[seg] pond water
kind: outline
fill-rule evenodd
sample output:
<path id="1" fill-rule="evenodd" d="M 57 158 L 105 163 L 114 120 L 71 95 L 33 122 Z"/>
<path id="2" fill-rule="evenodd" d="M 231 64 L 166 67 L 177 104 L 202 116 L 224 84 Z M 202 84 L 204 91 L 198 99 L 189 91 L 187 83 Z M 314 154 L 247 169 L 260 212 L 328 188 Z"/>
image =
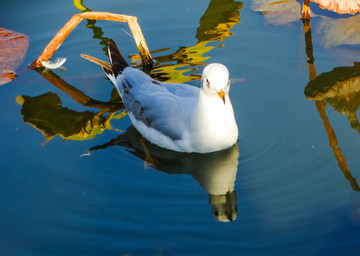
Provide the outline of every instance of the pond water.
<path id="1" fill-rule="evenodd" d="M 30 44 L 23 63 L 17 70 L 18 78 L 0 87 L 1 124 L 0 181 L 0 255 L 271 255 L 360 255 L 360 198 L 358 182 L 360 178 L 360 126 L 357 116 L 360 99 L 359 65 L 360 55 L 359 16 L 340 16 L 311 5 L 314 14 L 309 32 L 300 19 L 300 2 L 290 1 L 271 4 L 267 1 L 200 0 L 168 1 L 122 0 L 86 1 L 21 1 L 3 3 L 0 12 L 1 27 L 28 35 Z M 154 160 L 145 162 L 144 150 L 139 144 L 140 136 L 133 128 L 113 87 L 100 68 L 79 57 L 83 53 L 107 60 L 104 48 L 109 37 L 114 38 L 122 52 L 134 66 L 138 65 L 138 51 L 127 24 L 107 21 L 84 21 L 72 32 L 52 58 L 65 57 L 67 61 L 62 70 L 30 70 L 26 66 L 34 61 L 58 30 L 75 14 L 85 9 L 137 16 L 142 31 L 156 64 L 150 75 L 162 81 L 185 82 L 197 86 L 205 64 L 218 61 L 228 67 L 231 79 L 230 95 L 240 133 L 239 143 L 227 150 L 210 154 L 181 154 L 160 149 L 145 143 Z"/>

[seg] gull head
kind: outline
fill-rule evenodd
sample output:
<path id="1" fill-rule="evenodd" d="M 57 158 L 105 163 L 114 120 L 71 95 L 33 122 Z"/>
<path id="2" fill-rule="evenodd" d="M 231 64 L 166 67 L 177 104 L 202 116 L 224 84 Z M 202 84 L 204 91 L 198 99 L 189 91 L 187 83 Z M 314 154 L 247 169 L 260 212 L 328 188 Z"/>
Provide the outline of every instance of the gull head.
<path id="1" fill-rule="evenodd" d="M 201 88 L 204 93 L 208 96 L 213 97 L 218 97 L 222 100 L 224 104 L 226 104 L 225 99 L 229 92 L 230 86 L 229 73 L 227 69 L 224 65 L 217 63 L 213 63 L 208 65 L 204 68 L 201 83 Z"/>

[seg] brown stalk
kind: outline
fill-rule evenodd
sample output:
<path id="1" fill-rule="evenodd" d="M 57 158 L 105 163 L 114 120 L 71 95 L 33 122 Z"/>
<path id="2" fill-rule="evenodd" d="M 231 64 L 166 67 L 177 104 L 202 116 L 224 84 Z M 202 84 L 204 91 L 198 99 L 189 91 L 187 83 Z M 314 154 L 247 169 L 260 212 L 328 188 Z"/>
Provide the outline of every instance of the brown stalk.
<path id="1" fill-rule="evenodd" d="M 84 19 L 105 20 L 123 22 L 127 22 L 132 33 L 144 65 L 151 65 L 153 61 L 149 51 L 144 37 L 142 33 L 139 25 L 135 16 L 131 16 L 111 13 L 105 12 L 86 12 L 79 14 L 75 14 L 60 30 L 53 38 L 50 42 L 46 47 L 42 53 L 31 65 L 32 68 L 37 68 L 42 66 L 42 61 L 48 61 L 53 55 L 73 29 Z"/>
<path id="2" fill-rule="evenodd" d="M 310 0 L 303 0 L 302 9 L 302 17 L 300 18 L 307 20 L 311 19 L 310 18 Z"/>

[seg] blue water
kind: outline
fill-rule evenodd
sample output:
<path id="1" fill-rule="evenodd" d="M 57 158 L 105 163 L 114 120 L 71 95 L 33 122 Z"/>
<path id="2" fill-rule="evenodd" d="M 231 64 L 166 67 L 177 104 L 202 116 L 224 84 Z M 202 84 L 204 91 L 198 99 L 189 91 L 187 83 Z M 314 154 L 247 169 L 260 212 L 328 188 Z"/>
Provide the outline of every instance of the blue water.
<path id="1" fill-rule="evenodd" d="M 139 143 L 139 136 L 132 128 L 127 116 L 120 118 L 121 104 L 101 69 L 79 57 L 84 53 L 106 60 L 103 44 L 109 36 L 115 39 L 125 57 L 139 53 L 125 23 L 97 21 L 92 29 L 85 20 L 72 32 L 53 57 L 66 57 L 65 70 L 54 71 L 62 80 L 91 98 L 103 102 L 109 102 L 120 111 L 100 113 L 100 108 L 82 105 L 63 90 L 48 81 L 37 72 L 26 68 L 37 57 L 60 28 L 75 14 L 81 12 L 71 2 L 49 1 L 20 1 L 3 3 L 0 12 L 0 26 L 29 36 L 30 45 L 23 63 L 17 70 L 18 76 L 14 81 L 0 87 L 1 148 L 0 157 L 0 255 L 266 255 L 358 255 L 360 251 L 360 203 L 358 182 L 360 178 L 358 150 L 360 145 L 359 131 L 348 119 L 357 113 L 357 89 L 353 88 L 343 112 L 330 100 L 315 100 L 305 96 L 304 91 L 309 82 L 309 72 L 303 24 L 299 18 L 280 26 L 269 23 L 266 16 L 252 8 L 253 1 L 226 1 L 218 7 L 219 1 L 128 1 L 107 0 L 82 2 L 91 11 L 105 11 L 136 16 L 156 64 L 152 75 L 162 80 L 185 81 L 199 87 L 199 77 L 205 64 L 219 61 L 228 67 L 232 82 L 230 94 L 240 132 L 239 143 L 227 151 L 206 155 L 179 154 L 146 144 L 155 160 L 155 164 L 144 162 L 144 153 Z M 312 49 L 317 76 L 339 67 L 351 67 L 360 60 L 360 43 L 334 45 L 328 48 L 323 43 L 323 20 L 349 19 L 356 16 L 340 16 L 321 10 L 314 4 L 313 11 L 325 16 L 311 19 Z M 94 124 L 98 115 L 108 122 L 96 135 L 74 139 L 77 133 L 72 133 L 76 118 L 85 117 Z M 53 128 L 53 135 L 46 135 L 44 126 Z M 59 111 L 41 115 L 53 107 Z M 25 99 L 21 106 L 16 99 Z M 44 115 L 52 121 L 42 119 Z M 68 133 L 59 135 L 64 129 Z"/>

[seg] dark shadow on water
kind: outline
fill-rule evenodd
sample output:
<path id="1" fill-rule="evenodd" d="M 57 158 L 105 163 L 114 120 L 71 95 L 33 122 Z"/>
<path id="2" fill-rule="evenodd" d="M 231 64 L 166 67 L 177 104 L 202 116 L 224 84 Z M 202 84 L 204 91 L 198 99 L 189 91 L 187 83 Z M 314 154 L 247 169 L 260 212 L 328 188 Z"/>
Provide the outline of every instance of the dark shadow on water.
<path id="1" fill-rule="evenodd" d="M 194 153 L 194 154 L 176 152 L 161 148 L 145 140 L 133 126 L 130 126 L 127 131 L 116 138 L 105 144 L 97 146 L 91 148 L 90 151 L 101 150 L 114 146 L 119 146 L 123 147 L 130 153 L 144 161 L 145 167 L 149 166 L 156 170 L 171 174 L 187 174 L 192 176 L 209 195 L 209 203 L 216 219 L 221 222 L 232 221 L 236 220 L 237 216 L 237 195 L 234 187 L 238 165 L 239 151 L 239 147 L 237 143 L 230 148 L 222 151 L 205 154 Z"/>

